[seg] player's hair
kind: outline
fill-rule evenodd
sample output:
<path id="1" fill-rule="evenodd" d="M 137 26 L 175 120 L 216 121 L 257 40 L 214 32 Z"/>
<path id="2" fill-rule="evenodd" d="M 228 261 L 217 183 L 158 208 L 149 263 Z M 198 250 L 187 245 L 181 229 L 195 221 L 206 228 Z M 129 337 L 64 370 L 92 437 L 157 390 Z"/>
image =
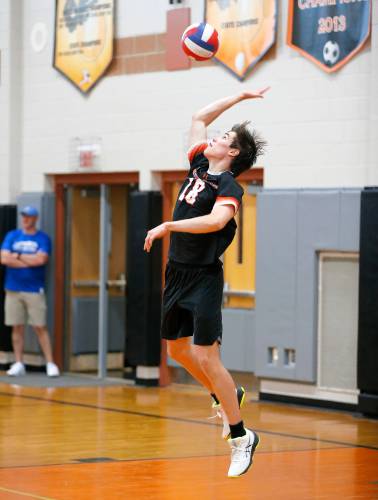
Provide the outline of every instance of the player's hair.
<path id="1" fill-rule="evenodd" d="M 231 147 L 239 150 L 239 154 L 232 159 L 231 167 L 231 171 L 236 178 L 239 175 L 244 171 L 252 167 L 255 163 L 258 157 L 263 154 L 267 143 L 259 135 L 256 131 L 250 131 L 248 127 L 250 123 L 249 121 L 242 122 L 244 123 L 234 125 L 231 130 L 236 133 L 236 135 L 231 145 Z"/>

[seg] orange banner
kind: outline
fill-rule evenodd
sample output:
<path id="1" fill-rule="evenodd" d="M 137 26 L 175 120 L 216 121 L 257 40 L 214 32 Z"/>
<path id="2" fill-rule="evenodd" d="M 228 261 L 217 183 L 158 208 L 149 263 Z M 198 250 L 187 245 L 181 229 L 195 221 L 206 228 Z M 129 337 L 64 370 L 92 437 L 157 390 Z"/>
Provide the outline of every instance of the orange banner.
<path id="1" fill-rule="evenodd" d="M 112 60 L 113 54 L 114 20 L 114 0 L 56 0 L 55 38 L 54 67 L 63 74 L 85 94 L 94 86 L 104 73 Z"/>
<path id="2" fill-rule="evenodd" d="M 207 22 L 217 29 L 220 37 L 220 46 L 215 58 L 235 74 L 240 80 L 244 79 L 249 71 L 265 54 L 275 42 L 276 32 L 277 0 L 205 0 L 205 18 Z"/>

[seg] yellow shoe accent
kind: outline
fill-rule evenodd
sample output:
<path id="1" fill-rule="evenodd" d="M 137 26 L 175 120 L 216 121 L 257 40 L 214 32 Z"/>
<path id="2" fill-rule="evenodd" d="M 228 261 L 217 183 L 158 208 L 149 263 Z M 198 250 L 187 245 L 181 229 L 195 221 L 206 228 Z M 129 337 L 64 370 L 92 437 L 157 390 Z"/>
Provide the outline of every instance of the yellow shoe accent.
<path id="1" fill-rule="evenodd" d="M 240 388 L 243 392 L 242 398 L 239 404 L 239 408 L 241 408 L 245 405 L 244 404 L 246 397 L 246 392 L 244 388 L 244 387 L 241 386 Z"/>

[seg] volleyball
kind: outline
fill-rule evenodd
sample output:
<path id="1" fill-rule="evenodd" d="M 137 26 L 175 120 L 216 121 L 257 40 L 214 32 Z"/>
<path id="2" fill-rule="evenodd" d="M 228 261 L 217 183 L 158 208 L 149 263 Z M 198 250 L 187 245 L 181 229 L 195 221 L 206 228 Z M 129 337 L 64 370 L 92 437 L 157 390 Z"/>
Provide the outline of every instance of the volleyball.
<path id="1" fill-rule="evenodd" d="M 217 30 L 214 27 L 207 23 L 197 23 L 189 26 L 183 33 L 181 42 L 183 51 L 186 53 L 189 58 L 199 61 L 204 61 L 213 57 L 217 51 L 219 46 L 219 38 Z"/>

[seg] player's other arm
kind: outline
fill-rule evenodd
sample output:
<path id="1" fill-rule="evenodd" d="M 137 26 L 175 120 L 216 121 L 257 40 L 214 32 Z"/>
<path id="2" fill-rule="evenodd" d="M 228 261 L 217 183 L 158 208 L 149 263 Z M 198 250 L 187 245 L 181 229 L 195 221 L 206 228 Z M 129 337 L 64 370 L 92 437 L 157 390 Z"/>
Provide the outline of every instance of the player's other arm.
<path id="1" fill-rule="evenodd" d="M 177 221 L 168 221 L 148 231 L 144 246 L 145 251 L 149 252 L 155 239 L 158 239 L 163 237 L 171 231 L 176 232 L 182 232 L 200 234 L 215 232 L 223 229 L 228 222 L 235 216 L 235 207 L 232 205 L 214 205 L 212 212 L 210 214 L 189 219 L 185 219 Z"/>
<path id="2" fill-rule="evenodd" d="M 198 143 L 206 141 L 207 137 L 206 132 L 206 128 L 218 117 L 225 111 L 243 100 L 257 98 L 263 98 L 266 91 L 269 90 L 269 86 L 263 89 L 255 92 L 251 91 L 244 91 L 238 94 L 220 99 L 206 106 L 193 114 L 189 140 L 190 147 Z"/>
<path id="3" fill-rule="evenodd" d="M 235 208 L 231 205 L 222 205 L 224 206 L 215 205 L 211 213 L 207 215 L 197 217 L 189 219 L 185 219 L 177 221 L 169 221 L 165 223 L 168 231 L 177 232 L 184 232 L 196 234 L 216 232 L 224 228 L 229 221 L 235 216 Z"/>

